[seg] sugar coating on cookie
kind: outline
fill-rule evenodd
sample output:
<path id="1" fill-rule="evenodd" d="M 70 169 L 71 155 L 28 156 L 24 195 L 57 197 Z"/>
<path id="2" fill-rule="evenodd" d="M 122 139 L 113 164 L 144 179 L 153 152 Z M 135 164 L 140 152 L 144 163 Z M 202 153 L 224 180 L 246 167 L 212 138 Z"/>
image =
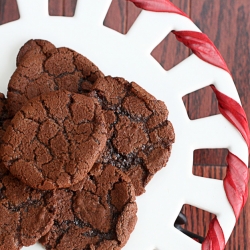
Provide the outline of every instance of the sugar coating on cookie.
<path id="1" fill-rule="evenodd" d="M 137 210 L 137 206 L 135 202 L 135 197 L 134 188 L 129 178 L 119 170 L 113 166 L 109 165 L 95 164 L 91 171 L 83 181 L 74 186 L 69 189 L 57 190 L 58 210 L 54 224 L 49 233 L 40 240 L 47 250 L 66 250 L 70 249 L 79 250 L 85 250 L 89 249 L 93 250 L 120 249 L 125 245 L 136 224 L 137 218 L 136 214 Z"/>
<path id="2" fill-rule="evenodd" d="M 98 160 L 104 164 L 112 164 L 126 173 L 131 179 L 135 187 L 136 195 L 140 195 L 145 192 L 144 188 L 156 172 L 166 165 L 170 155 L 172 144 L 175 140 L 175 136 L 172 124 L 168 119 L 168 111 L 165 104 L 155 98 L 134 82 L 130 83 L 122 78 L 113 78 L 109 76 L 107 77 L 98 79 L 94 84 L 92 90 L 91 95 L 97 98 L 103 109 L 105 118 L 107 124 L 108 136 L 106 147 L 102 156 L 103 157 Z"/>
<path id="3" fill-rule="evenodd" d="M 78 182 L 84 178 L 93 165 L 106 143 L 106 126 L 101 107 L 95 99 L 90 97 L 65 91 L 56 91 L 36 97 L 23 107 L 15 116 L 3 137 L 3 142 L 1 146 L 1 154 L 3 162 L 13 175 L 31 187 L 46 190 L 68 187 Z"/>
<path id="4" fill-rule="evenodd" d="M 88 92 L 96 79 L 103 76 L 103 74 L 98 68 L 98 67 L 85 57 L 78 53 L 68 48 L 61 48 L 49 50 L 45 54 L 41 52 L 37 54 L 36 49 L 31 50 L 27 53 L 20 51 L 20 55 L 21 59 L 16 70 L 13 74 L 9 82 L 7 95 L 8 99 L 8 108 L 9 112 L 12 117 L 16 114 L 27 101 L 41 94 L 47 93 L 58 90 L 67 90 L 76 93 L 81 93 Z M 26 54 L 22 57 L 23 53 Z"/>
<path id="5" fill-rule="evenodd" d="M 29 246 L 34 244 L 44 235 L 49 231 L 53 224 L 56 212 L 56 200 L 54 191 L 43 191 L 32 189 L 11 175 L 9 171 L 0 164 L 0 250 L 17 250 L 24 246 Z"/>

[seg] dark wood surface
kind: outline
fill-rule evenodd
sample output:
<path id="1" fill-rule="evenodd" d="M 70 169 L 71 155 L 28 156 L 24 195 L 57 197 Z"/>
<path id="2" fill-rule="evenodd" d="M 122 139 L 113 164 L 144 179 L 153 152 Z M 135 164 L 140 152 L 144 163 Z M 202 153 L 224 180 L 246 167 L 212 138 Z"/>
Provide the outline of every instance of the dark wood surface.
<path id="1" fill-rule="evenodd" d="M 215 44 L 225 59 L 232 74 L 244 108 L 250 121 L 250 102 L 248 98 L 250 91 L 250 0 L 201 0 L 197 1 L 193 0 L 173 0 L 172 2 L 187 13 L 204 33 L 206 33 Z M 227 150 L 220 149 L 216 150 L 196 150 L 194 153 L 194 163 L 193 174 L 210 178 L 223 179 L 226 171 L 226 163 L 225 158 Z M 113 0 L 112 4 L 104 22 L 105 25 L 118 31 L 124 34 L 130 29 L 140 12 L 134 5 L 124 0 Z M 195 119 L 212 115 L 218 113 L 217 103 L 215 97 L 210 88 L 206 88 L 183 97 L 190 119 Z M 165 69 L 169 69 L 188 56 L 190 52 L 186 47 L 176 41 L 174 37 L 170 35 L 152 51 L 152 55 Z M 226 247 L 227 250 L 245 250 L 250 249 L 250 202 L 249 199 L 244 209 Z M 188 205 L 184 205 L 183 210 L 187 215 L 189 223 L 186 228 L 191 231 L 204 236 L 208 229 L 208 224 L 213 215 Z M 50 0 L 50 7 L 49 11 L 50 15 L 56 15 L 73 16 L 77 0 Z M 15 20 L 19 18 L 16 2 L 15 0 L 0 0 L 0 24 Z"/>

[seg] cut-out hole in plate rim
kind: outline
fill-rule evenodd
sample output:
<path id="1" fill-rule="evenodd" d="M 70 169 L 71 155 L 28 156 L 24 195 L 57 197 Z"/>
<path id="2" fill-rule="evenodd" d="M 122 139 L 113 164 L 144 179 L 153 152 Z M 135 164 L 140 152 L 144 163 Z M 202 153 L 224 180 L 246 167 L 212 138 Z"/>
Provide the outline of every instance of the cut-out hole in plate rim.
<path id="1" fill-rule="evenodd" d="M 227 149 L 223 149 L 219 148 L 217 149 L 213 148 L 215 149 L 199 149 L 195 150 L 193 155 L 194 159 L 193 165 L 196 166 L 222 166 L 226 167 L 227 165 L 226 158 L 228 151 Z"/>
<path id="2" fill-rule="evenodd" d="M 134 23 L 141 12 L 141 9 L 137 8 L 136 8 L 134 4 L 128 1 L 122 0 L 112 0 L 111 4 L 103 23 L 106 27 L 110 28 L 122 34 L 126 34 Z"/>
<path id="3" fill-rule="evenodd" d="M 211 87 L 209 86 L 208 86 L 188 94 L 183 97 L 183 100 L 185 104 L 189 118 L 193 120 L 210 116 L 218 114 L 220 114 L 218 107 L 218 104 L 217 99 Z M 186 96 L 187 98 L 189 100 L 186 100 Z"/>
<path id="4" fill-rule="evenodd" d="M 0 0 L 0 25 L 5 24 L 9 22 L 15 21 L 19 19 L 20 17 L 19 11 L 18 10 L 18 6 L 16 0 L 7 0 L 9 1 L 4 0 Z"/>
<path id="5" fill-rule="evenodd" d="M 77 0 L 47 0 L 45 1 L 49 1 L 49 15 L 54 16 L 59 16 L 72 17 L 74 16 L 77 2 Z"/>
<path id="6" fill-rule="evenodd" d="M 160 44 L 158 44 L 155 48 L 151 53 L 151 54 L 154 58 L 165 70 L 169 70 L 171 69 L 189 56 L 190 52 L 188 48 L 181 43 L 177 41 L 174 34 L 169 32 L 168 36 L 165 37 Z"/>
<path id="7" fill-rule="evenodd" d="M 203 242 L 205 237 L 206 237 L 209 227 L 209 222 L 216 216 L 204 210 L 203 210 L 187 204 L 185 204 L 182 208 L 181 212 L 186 218 L 186 223 L 178 226 L 177 229 L 181 231 L 186 235 L 191 238 L 201 243 Z"/>

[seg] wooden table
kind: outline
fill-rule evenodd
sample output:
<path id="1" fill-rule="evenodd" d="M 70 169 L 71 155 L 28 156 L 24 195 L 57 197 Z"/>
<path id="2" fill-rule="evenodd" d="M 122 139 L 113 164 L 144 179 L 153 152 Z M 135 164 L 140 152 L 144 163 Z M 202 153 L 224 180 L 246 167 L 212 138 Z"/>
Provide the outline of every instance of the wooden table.
<path id="1" fill-rule="evenodd" d="M 250 102 L 248 98 L 250 90 L 250 0 L 234 0 L 230 1 L 220 0 L 173 0 L 172 2 L 185 11 L 204 33 L 206 33 L 215 44 L 223 56 L 231 71 L 235 82 L 244 108 L 250 122 Z M 221 150 L 198 150 L 194 152 L 194 164 L 193 173 L 205 177 L 221 179 L 225 176 L 226 168 L 226 163 L 225 158 L 228 151 L 219 149 Z M 104 22 L 105 25 L 122 33 L 127 33 L 140 12 L 134 5 L 124 0 L 113 0 L 111 7 Z M 217 102 L 214 95 L 209 87 L 183 97 L 190 119 L 194 119 L 213 115 L 218 113 Z M 154 57 L 165 69 L 169 69 L 188 56 L 191 52 L 186 47 L 176 41 L 174 37 L 170 35 L 151 53 Z M 246 205 L 232 234 L 226 248 L 228 250 L 245 250 L 250 249 L 250 199 Z M 205 235 L 208 229 L 208 223 L 214 215 L 190 206 L 186 205 L 183 208 L 183 212 L 187 215 L 188 221 L 187 229 L 200 235 Z M 50 0 L 50 14 L 54 15 L 73 16 L 76 3 L 76 0 Z M 17 9 L 16 0 L 0 0 L 0 24 L 18 19 L 19 15 Z"/>

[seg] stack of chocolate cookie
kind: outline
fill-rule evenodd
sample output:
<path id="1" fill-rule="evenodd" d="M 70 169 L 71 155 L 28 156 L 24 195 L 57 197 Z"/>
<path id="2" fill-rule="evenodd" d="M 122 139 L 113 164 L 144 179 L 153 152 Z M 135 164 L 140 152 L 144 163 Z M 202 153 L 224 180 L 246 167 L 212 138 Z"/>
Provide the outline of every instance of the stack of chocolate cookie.
<path id="1" fill-rule="evenodd" d="M 87 58 L 68 48 L 57 48 L 46 40 L 30 40 L 21 48 L 17 57 L 17 68 L 9 81 L 7 100 L 1 95 L 0 115 L 1 119 L 0 127 L 1 153 L 0 176 L 0 213 L 1 219 L 0 249 L 16 249 L 34 244 L 38 239 L 48 250 L 59 249 L 94 250 L 121 249 L 126 243 L 135 226 L 137 208 L 134 197 L 145 192 L 145 187 L 156 172 L 166 165 L 171 151 L 171 147 L 175 137 L 172 125 L 168 120 L 168 111 L 164 103 L 156 99 L 134 82 L 130 83 L 122 78 L 106 76 L 91 62 Z"/>

